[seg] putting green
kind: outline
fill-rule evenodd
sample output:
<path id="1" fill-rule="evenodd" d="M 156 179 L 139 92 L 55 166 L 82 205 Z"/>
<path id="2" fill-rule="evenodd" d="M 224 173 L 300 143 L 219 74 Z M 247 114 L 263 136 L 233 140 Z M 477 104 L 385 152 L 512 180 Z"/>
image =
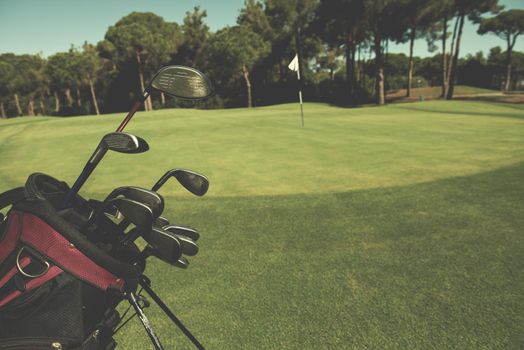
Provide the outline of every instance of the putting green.
<path id="1" fill-rule="evenodd" d="M 131 182 L 147 187 L 166 170 L 173 167 L 188 167 L 204 173 L 211 179 L 210 196 L 284 195 L 306 193 L 322 193 L 407 185 L 449 177 L 473 174 L 511 164 L 524 158 L 522 108 L 493 104 L 465 102 L 429 102 L 418 104 L 401 104 L 378 108 L 341 109 L 319 104 L 307 104 L 305 108 L 305 127 L 301 128 L 296 104 L 270 107 L 213 111 L 167 110 L 136 114 L 127 130 L 145 138 L 152 148 L 149 153 L 131 156 L 109 153 L 82 190 L 89 193 L 106 193 L 118 184 Z M 63 119 L 20 118 L 0 122 L 2 137 L 0 141 L 2 188 L 7 188 L 23 181 L 27 174 L 34 171 L 46 172 L 72 183 L 103 134 L 114 130 L 123 115 Z M 177 190 L 171 188 L 167 193 L 175 194 Z"/>

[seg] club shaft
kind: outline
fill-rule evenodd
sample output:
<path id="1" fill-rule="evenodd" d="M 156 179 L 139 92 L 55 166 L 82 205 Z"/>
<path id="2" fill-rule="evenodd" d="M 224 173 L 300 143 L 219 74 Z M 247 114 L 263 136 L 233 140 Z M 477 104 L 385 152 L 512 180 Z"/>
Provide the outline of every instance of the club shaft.
<path id="1" fill-rule="evenodd" d="M 138 230 L 133 232 L 128 233 L 121 239 L 120 243 L 122 246 L 126 246 L 130 243 L 135 241 L 140 235 L 140 233 Z"/>
<path id="2" fill-rule="evenodd" d="M 142 277 L 139 281 L 140 285 L 165 313 L 180 329 L 190 340 L 194 344 L 197 349 L 202 350 L 206 350 L 202 345 L 183 324 L 173 313 L 164 302 L 160 299 L 156 293 L 152 290 L 147 282 L 147 280 Z"/>
<path id="3" fill-rule="evenodd" d="M 72 199 L 79 191 L 90 175 L 94 170 L 100 161 L 107 152 L 107 149 L 103 147 L 100 143 L 95 150 L 95 151 L 86 164 L 83 170 L 67 194 L 65 198 L 63 203 L 65 208 L 69 204 Z"/>
<path id="4" fill-rule="evenodd" d="M 92 160 L 90 160 L 80 175 L 75 182 L 73 186 L 66 196 L 64 202 L 63 206 L 66 207 L 74 196 L 77 194 L 82 186 L 96 167 L 98 163 L 102 158 L 105 153 L 104 151 L 100 156 L 96 156 L 96 161 L 92 164 L 90 164 Z M 134 115 L 138 110 L 145 100 L 150 96 L 149 86 L 143 91 L 142 95 L 138 101 L 137 101 L 116 130 L 116 132 L 122 132 Z M 100 149 L 98 147 L 92 157 L 93 158 Z"/>
<path id="5" fill-rule="evenodd" d="M 168 171 L 154 184 L 151 190 L 157 192 L 165 183 L 170 177 L 170 171 Z"/>
<path id="6" fill-rule="evenodd" d="M 127 125 L 134 115 L 138 110 L 147 98 L 149 97 L 150 93 L 149 91 L 150 87 L 147 87 L 144 91 L 140 99 L 136 102 L 135 103 L 132 108 L 124 119 L 116 130 L 116 132 L 121 132 Z"/>
<path id="7" fill-rule="evenodd" d="M 123 131 L 123 130 L 140 107 L 142 103 L 142 101 L 137 101 L 124 119 L 116 130 L 116 132 L 120 132 Z"/>

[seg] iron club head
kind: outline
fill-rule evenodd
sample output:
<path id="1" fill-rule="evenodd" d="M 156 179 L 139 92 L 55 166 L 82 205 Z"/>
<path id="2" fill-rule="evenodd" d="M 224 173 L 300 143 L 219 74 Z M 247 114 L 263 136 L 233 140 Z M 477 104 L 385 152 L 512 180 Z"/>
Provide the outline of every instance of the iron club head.
<path id="1" fill-rule="evenodd" d="M 190 170 L 182 169 L 171 169 L 164 174 L 157 182 L 152 188 L 153 191 L 158 191 L 164 184 L 168 179 L 172 177 L 176 178 L 179 183 L 190 192 L 198 196 L 202 196 L 208 191 L 209 185 L 209 181 L 206 176 Z"/>
<path id="2" fill-rule="evenodd" d="M 150 245 L 155 256 L 171 264 L 175 263 L 180 258 L 182 254 L 182 250 L 181 243 L 175 236 L 168 232 L 157 227 L 153 227 L 149 232 L 142 231 L 142 236 L 149 245 Z"/>
<path id="3" fill-rule="evenodd" d="M 194 229 L 186 227 L 175 225 L 168 225 L 163 227 L 164 230 L 171 232 L 175 234 L 184 236 L 188 237 L 194 241 L 196 242 L 199 238 L 200 236 L 199 232 Z"/>
<path id="4" fill-rule="evenodd" d="M 158 227 L 162 227 L 166 226 L 170 224 L 168 219 L 162 216 L 159 216 L 159 217 L 155 219 L 154 225 Z"/>

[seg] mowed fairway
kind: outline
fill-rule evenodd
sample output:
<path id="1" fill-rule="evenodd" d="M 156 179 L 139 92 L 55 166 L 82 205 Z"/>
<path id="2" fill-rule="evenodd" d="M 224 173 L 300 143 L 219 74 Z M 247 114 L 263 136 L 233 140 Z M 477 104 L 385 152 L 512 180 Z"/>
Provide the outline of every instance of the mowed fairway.
<path id="1" fill-rule="evenodd" d="M 524 106 L 487 103 L 435 101 L 353 109 L 344 109 L 321 104 L 305 104 L 305 128 L 301 128 L 298 105 L 212 111 L 174 109 L 137 114 L 126 130 L 146 139 L 152 150 L 139 156 L 109 153 L 80 192 L 86 197 L 103 198 L 114 186 L 127 185 L 150 187 L 163 172 L 172 167 L 191 168 L 210 177 L 210 192 L 203 198 L 192 197 L 177 184 L 169 183 L 160 191 L 167 201 L 165 215 L 173 222 L 193 226 L 201 232 L 200 251 L 186 271 L 150 259 L 147 270 L 158 293 L 208 349 L 522 349 L 524 345 Z M 59 118 L 19 118 L 0 122 L 0 192 L 23 184 L 30 173 L 40 171 L 72 183 L 102 136 L 116 129 L 124 114 L 97 117 Z M 190 342 L 153 306 L 146 311 L 166 348 L 192 349 Z M 116 337 L 122 349 L 153 348 L 136 318 Z"/>

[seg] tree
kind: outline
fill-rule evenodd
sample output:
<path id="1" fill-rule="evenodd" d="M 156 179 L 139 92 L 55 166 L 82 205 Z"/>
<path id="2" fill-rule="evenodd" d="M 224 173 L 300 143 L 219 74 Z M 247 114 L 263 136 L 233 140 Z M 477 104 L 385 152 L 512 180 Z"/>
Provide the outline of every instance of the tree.
<path id="1" fill-rule="evenodd" d="M 14 86 L 13 84 L 16 70 L 14 65 L 15 55 L 10 53 L 0 55 L 0 96 L 4 96 L 11 95 L 14 91 Z M 0 114 L 2 118 L 7 118 L 7 113 L 5 109 L 4 101 L 2 100 L 0 103 Z M 21 113 L 21 109 L 18 113 L 20 115 Z"/>
<path id="2" fill-rule="evenodd" d="M 257 70 L 261 73 L 259 76 L 264 83 L 272 82 L 285 79 L 287 72 L 287 67 L 284 63 L 291 54 L 290 38 L 287 32 L 280 31 L 279 27 L 273 25 L 272 21 L 274 21 L 267 12 L 267 1 L 262 2 L 257 0 L 246 0 L 244 6 L 241 10 L 237 19 L 237 24 L 244 26 L 261 36 L 264 41 L 268 42 L 271 46 L 271 50 L 269 54 L 261 59 L 257 66 Z"/>
<path id="3" fill-rule="evenodd" d="M 340 46 L 345 47 L 346 69 L 346 80 L 350 98 L 354 95 L 356 83 L 356 68 L 355 59 L 357 51 L 357 46 L 366 38 L 366 24 L 364 18 L 365 0 L 337 0 L 335 1 L 321 1 L 316 13 L 315 28 L 320 34 L 322 38 L 328 45 L 330 51 L 335 51 Z"/>
<path id="4" fill-rule="evenodd" d="M 393 36 L 398 35 L 392 39 L 398 42 L 404 42 L 409 41 L 409 55 L 407 75 L 407 84 L 406 97 L 411 97 L 411 90 L 413 74 L 413 52 L 415 40 L 416 39 L 424 36 L 431 26 L 436 20 L 433 4 L 427 1 L 413 0 L 402 0 L 392 5 L 390 11 L 394 13 L 401 14 L 400 19 L 400 28 L 394 28 L 398 33 L 391 33 Z"/>
<path id="5" fill-rule="evenodd" d="M 209 36 L 209 27 L 204 23 L 204 19 L 207 15 L 206 11 L 202 9 L 202 12 L 198 6 L 194 8 L 193 12 L 186 12 L 181 29 L 183 36 L 183 40 L 177 51 L 175 62 L 178 64 L 188 65 L 194 67 L 202 66 L 203 55 L 205 48 L 206 42 Z"/>
<path id="6" fill-rule="evenodd" d="M 269 77 L 275 72 L 273 68 L 277 67 L 276 79 L 273 79 L 274 75 L 269 79 L 281 81 L 287 79 L 287 65 L 295 53 L 299 53 L 301 76 L 304 76 L 303 71 L 308 57 L 313 57 L 310 52 L 318 48 L 316 40 L 312 35 L 304 35 L 313 17 L 315 7 L 317 6 L 318 0 L 267 0 L 263 2 L 252 0 L 245 0 L 245 7 L 241 9 L 237 22 L 239 24 L 245 26 L 271 44 L 271 51 L 258 65 L 264 78 Z"/>
<path id="7" fill-rule="evenodd" d="M 507 53 L 498 46 L 490 49 L 487 59 L 487 65 L 491 76 L 490 87 L 496 89 L 504 89 L 507 78 Z M 512 70 L 512 77 L 511 79 L 512 85 L 511 89 L 521 90 L 522 85 L 521 80 L 524 73 L 524 52 L 512 51 L 512 60 L 511 64 Z"/>
<path id="8" fill-rule="evenodd" d="M 265 40 L 270 42 L 274 39 L 276 34 L 271 25 L 268 17 L 265 12 L 265 7 L 261 2 L 253 0 L 246 0 L 243 7 L 240 11 L 240 13 L 237 19 L 237 24 L 245 26 L 249 28 L 254 32 L 261 36 Z"/>
<path id="9" fill-rule="evenodd" d="M 71 94 L 71 89 L 76 85 L 77 73 L 73 64 L 75 60 L 73 51 L 67 52 L 60 52 L 48 57 L 47 63 L 45 71 L 49 81 L 50 87 L 53 91 L 55 102 L 55 107 L 54 109 L 55 113 L 61 111 L 59 94 L 63 91 L 65 95 L 68 107 L 72 107 L 73 101 Z"/>
<path id="10" fill-rule="evenodd" d="M 274 40 L 272 50 L 279 57 L 280 63 L 294 56 L 290 50 L 294 41 L 295 52 L 298 54 L 299 60 L 300 77 L 304 77 L 304 63 L 310 55 L 309 50 L 311 46 L 308 40 L 304 40 L 302 33 L 306 32 L 315 15 L 315 11 L 318 5 L 318 0 L 266 0 L 265 7 L 265 11 L 270 23 L 271 27 L 275 29 L 278 28 L 277 34 Z M 317 47 L 313 43 L 312 47 Z"/>
<path id="11" fill-rule="evenodd" d="M 510 88 L 513 90 L 518 90 L 522 91 L 523 89 L 524 66 L 524 52 L 516 52 L 514 51 L 512 55 L 512 77 L 511 81 L 513 86 Z"/>
<path id="12" fill-rule="evenodd" d="M 493 33 L 506 41 L 507 45 L 506 56 L 506 79 L 504 89 L 505 91 L 509 91 L 511 86 L 511 74 L 512 52 L 518 36 L 524 32 L 524 10 L 519 10 L 515 9 L 502 12 L 496 16 L 491 18 L 481 20 L 478 33 L 482 35 L 489 32 Z"/>
<path id="13" fill-rule="evenodd" d="M 72 85 L 76 93 L 76 110 L 80 110 L 82 106 L 82 102 L 81 89 L 84 84 L 86 65 L 86 63 L 82 54 L 78 49 L 72 46 L 69 51 L 69 59 L 68 63 L 71 76 L 72 80 Z"/>
<path id="14" fill-rule="evenodd" d="M 228 83 L 230 79 L 234 79 L 241 74 L 245 82 L 247 98 L 247 106 L 252 107 L 252 86 L 249 73 L 260 59 L 269 53 L 270 49 L 269 43 L 263 40 L 261 36 L 255 33 L 250 29 L 245 26 L 235 26 L 222 29 L 210 38 L 209 47 L 210 58 L 215 64 L 212 72 L 217 81 Z"/>
<path id="15" fill-rule="evenodd" d="M 16 68 L 16 71 L 12 78 L 12 83 L 16 106 L 18 115 L 23 115 L 22 108 L 20 104 L 20 96 L 27 96 L 27 115 L 32 116 L 36 115 L 34 104 L 34 96 L 43 89 L 44 75 L 44 61 L 39 55 L 30 55 L 26 54 L 22 55 L 14 56 L 14 60 L 13 64 Z"/>
<path id="16" fill-rule="evenodd" d="M 142 13 L 134 12 L 119 20 L 114 26 L 110 26 L 106 33 L 104 42 L 98 44 L 99 49 L 103 57 L 109 58 L 113 60 L 117 66 L 122 66 L 128 64 L 134 65 L 138 77 L 140 93 L 145 90 L 145 81 L 144 74 L 150 75 L 154 72 L 161 66 L 169 62 L 171 58 L 176 52 L 182 40 L 182 36 L 178 24 L 174 23 L 165 22 L 163 18 L 152 13 Z M 152 104 L 150 99 L 146 99 L 145 106 L 146 110 L 152 110 Z"/>
<path id="17" fill-rule="evenodd" d="M 488 12 L 494 12 L 499 10 L 498 0 L 455 0 L 454 5 L 457 10 L 458 18 L 458 29 L 455 47 L 455 52 L 453 56 L 452 64 L 450 70 L 449 84 L 446 98 L 449 100 L 453 97 L 457 66 L 459 55 L 460 44 L 464 23 L 466 16 L 471 20 L 478 21 L 481 14 Z"/>
<path id="18" fill-rule="evenodd" d="M 425 12 L 429 15 L 430 19 L 426 24 L 429 25 L 423 29 L 425 29 L 425 34 L 428 45 L 428 51 L 433 52 L 437 50 L 437 45 L 435 44 L 437 40 L 441 40 L 441 48 L 442 52 L 439 56 L 441 61 L 440 69 L 441 83 L 441 98 L 445 98 L 448 84 L 448 77 L 451 64 L 451 55 L 447 53 L 447 49 L 449 34 L 448 30 L 450 21 L 456 16 L 456 9 L 454 5 L 454 0 L 428 0 Z M 458 21 L 456 21 L 454 28 L 450 52 L 452 52 L 456 35 Z M 434 81 L 434 77 L 430 80 Z"/>
<path id="19" fill-rule="evenodd" d="M 392 37 L 398 37 L 401 27 L 400 22 L 396 20 L 400 14 L 396 12 L 398 8 L 393 0 L 369 0 L 365 2 L 365 17 L 369 26 L 371 37 L 373 50 L 375 54 L 375 82 L 374 87 L 376 104 L 381 105 L 385 104 L 385 96 L 384 53 L 387 40 Z"/>
<path id="20" fill-rule="evenodd" d="M 431 87 L 432 86 L 438 85 L 442 76 L 442 54 L 438 54 L 431 57 L 422 58 L 414 70 L 414 74 L 423 78 L 430 83 Z"/>
<path id="21" fill-rule="evenodd" d="M 493 73 L 490 68 L 486 59 L 481 50 L 474 55 L 469 54 L 465 57 L 460 59 L 458 65 L 458 78 L 457 80 L 459 84 L 486 88 L 490 88 Z"/>
<path id="22" fill-rule="evenodd" d="M 317 64 L 320 70 L 328 70 L 330 79 L 334 81 L 336 71 L 340 68 L 341 64 L 338 57 L 342 54 L 337 48 L 332 48 L 325 46 L 323 51 L 316 57 Z"/>
<path id="23" fill-rule="evenodd" d="M 86 42 L 83 46 L 83 50 L 79 56 L 79 73 L 82 83 L 89 86 L 90 93 L 93 105 L 96 114 L 99 116 L 100 112 L 96 95 L 95 86 L 97 80 L 99 76 L 100 71 L 103 65 L 102 60 L 99 56 L 97 50 L 95 46 Z"/>

